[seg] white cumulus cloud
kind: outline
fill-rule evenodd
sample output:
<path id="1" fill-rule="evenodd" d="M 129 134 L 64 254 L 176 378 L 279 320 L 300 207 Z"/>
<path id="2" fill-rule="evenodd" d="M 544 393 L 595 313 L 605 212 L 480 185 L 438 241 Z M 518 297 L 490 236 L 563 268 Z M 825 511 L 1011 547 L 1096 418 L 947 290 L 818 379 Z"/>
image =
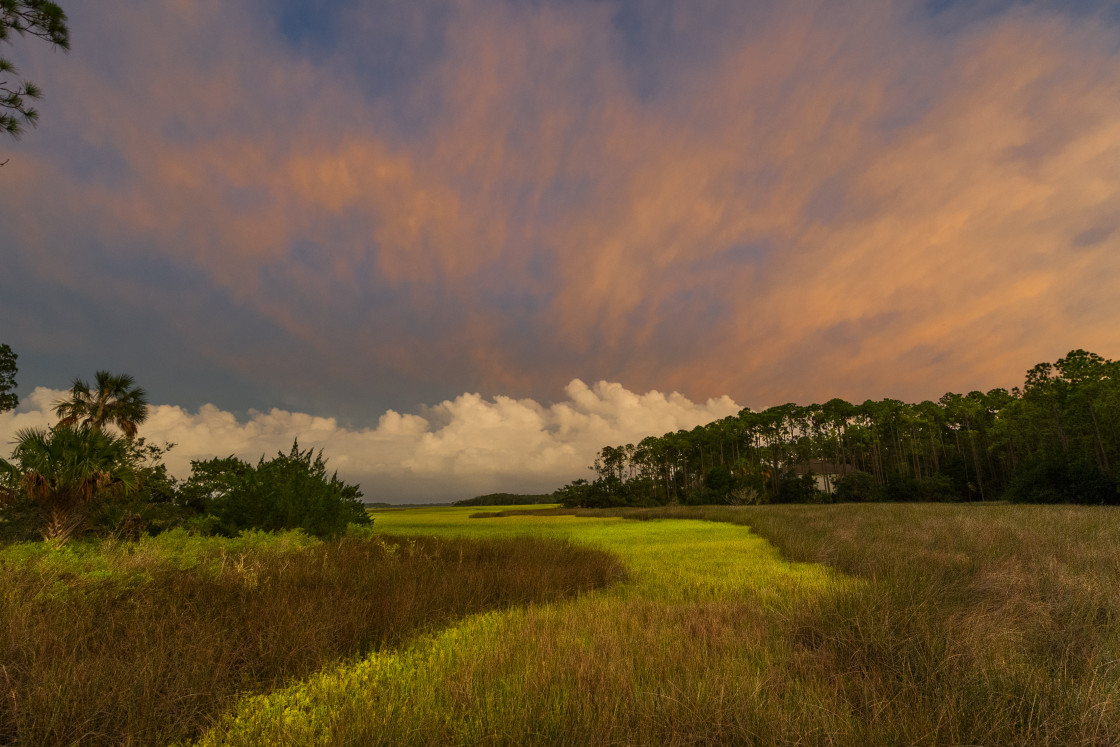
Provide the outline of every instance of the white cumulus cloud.
<path id="1" fill-rule="evenodd" d="M 564 400 L 546 405 L 533 400 L 499 396 L 489 399 L 469 392 L 413 414 L 386 411 L 373 428 L 342 428 L 335 419 L 277 409 L 253 413 L 244 421 L 210 404 L 193 413 L 174 405 L 154 405 L 139 434 L 154 442 L 175 443 L 165 460 L 172 474 L 181 478 L 189 475 L 191 460 L 234 455 L 250 461 L 289 449 L 294 438 L 305 448 L 322 449 L 329 465 L 344 480 L 360 483 L 366 500 L 396 503 L 452 500 L 490 492 L 548 492 L 576 478 L 588 476 L 587 468 L 602 446 L 639 442 L 644 437 L 692 427 L 739 412 L 740 406 L 725 395 L 698 404 L 675 392 L 635 393 L 616 383 L 602 381 L 590 386 L 577 379 L 567 384 Z M 11 444 L 17 429 L 53 425 L 52 405 L 66 392 L 39 387 L 15 411 L 0 414 L 0 444 Z"/>

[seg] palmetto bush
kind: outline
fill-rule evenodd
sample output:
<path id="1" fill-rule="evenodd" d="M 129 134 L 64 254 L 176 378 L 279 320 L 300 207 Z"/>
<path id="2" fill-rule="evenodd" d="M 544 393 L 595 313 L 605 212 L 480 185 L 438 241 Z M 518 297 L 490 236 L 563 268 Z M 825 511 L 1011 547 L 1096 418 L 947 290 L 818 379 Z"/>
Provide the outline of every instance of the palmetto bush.
<path id="1" fill-rule="evenodd" d="M 90 509 L 103 501 L 128 495 L 137 490 L 139 482 L 137 471 L 132 459 L 128 439 L 91 428 L 60 425 L 52 429 L 22 429 L 16 433 L 16 444 L 10 460 L 0 459 L 0 503 L 0 518 L 7 511 L 22 507 L 26 516 L 27 503 L 36 506 L 43 523 L 39 528 L 45 539 L 63 542 L 82 530 Z"/>

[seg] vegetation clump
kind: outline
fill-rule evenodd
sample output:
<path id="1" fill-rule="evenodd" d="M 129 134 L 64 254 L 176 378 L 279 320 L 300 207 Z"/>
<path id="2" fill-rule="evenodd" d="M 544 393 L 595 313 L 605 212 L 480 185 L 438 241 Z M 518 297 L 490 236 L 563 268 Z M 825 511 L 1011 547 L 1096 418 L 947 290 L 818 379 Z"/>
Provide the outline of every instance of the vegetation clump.
<path id="1" fill-rule="evenodd" d="M 748 409 L 707 425 L 643 439 L 640 443 L 602 447 L 592 467 L 595 480 L 577 480 L 555 492 L 556 500 L 570 507 L 584 507 L 722 504 L 864 502 L 882 500 L 935 502 L 1009 500 L 1016 502 L 1120 504 L 1120 363 L 1083 350 L 1074 350 L 1054 363 L 1040 363 L 1028 371 L 1022 388 L 944 394 L 939 400 L 910 404 L 891 399 L 853 404 L 840 399 L 804 406 L 785 404 L 756 413 Z"/>
<path id="2" fill-rule="evenodd" d="M 216 532 L 230 537 L 248 529 L 274 531 L 297 528 L 319 537 L 339 536 L 351 524 L 369 524 L 358 486 L 342 482 L 335 473 L 327 477 L 326 464 L 321 453 L 300 449 L 297 441 L 288 454 L 280 453 L 270 461 L 261 457 L 256 467 L 235 457 L 192 462 L 192 475 L 179 487 L 176 499 L 181 507 L 195 516 L 195 526 L 207 526 Z"/>
<path id="3" fill-rule="evenodd" d="M 369 523 L 358 486 L 341 481 L 336 474 L 328 475 L 322 451 L 301 450 L 295 441 L 290 451 L 267 460 L 262 456 L 255 466 L 234 456 L 192 462 L 192 475 L 180 484 L 169 475 L 161 458 L 174 444 L 153 445 L 136 436 L 149 411 L 146 392 L 131 377 L 98 370 L 93 385 L 76 378 L 66 398 L 54 404 L 59 421 L 53 428 L 19 430 L 10 460 L 0 459 L 0 541 L 26 541 L 41 537 L 59 544 L 87 534 L 136 537 L 182 526 L 196 533 L 232 536 L 247 530 L 282 531 L 296 528 L 318 537 L 339 537 L 349 525 Z M 14 374 L 14 363 L 0 381 L 0 404 L 14 403 L 14 396 L 2 393 Z M 16 359 L 0 348 L 0 365 Z"/>
<path id="4" fill-rule="evenodd" d="M 486 506 L 547 504 L 557 502 L 552 494 L 527 494 L 493 493 L 456 501 L 451 505 L 458 506 Z"/>

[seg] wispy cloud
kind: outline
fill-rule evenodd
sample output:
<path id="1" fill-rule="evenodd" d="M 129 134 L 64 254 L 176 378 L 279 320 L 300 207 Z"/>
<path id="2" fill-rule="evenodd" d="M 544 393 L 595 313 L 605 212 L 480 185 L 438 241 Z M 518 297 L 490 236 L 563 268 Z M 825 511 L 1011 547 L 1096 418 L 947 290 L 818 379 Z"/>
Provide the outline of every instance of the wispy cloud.
<path id="1" fill-rule="evenodd" d="M 57 304 L 57 326 L 42 330 L 41 312 L 4 306 L 5 336 L 39 354 L 82 347 L 63 330 L 86 309 L 115 305 L 124 317 L 158 318 L 164 335 L 114 320 L 109 344 L 167 345 L 287 392 L 312 392 L 340 414 L 358 397 L 413 402 L 465 390 L 542 397 L 573 377 L 617 379 L 636 389 L 671 388 L 699 398 L 726 392 L 755 406 L 832 397 L 922 396 L 1015 383 L 1027 366 L 1081 346 L 1115 357 L 1120 347 L 1120 71 L 1116 27 L 1040 5 L 933 22 L 913 2 L 648 4 L 631 23 L 599 3 L 531 4 L 479 0 L 425 15 L 398 3 L 382 16 L 366 6 L 353 11 L 321 50 L 293 47 L 270 21 L 269 5 L 190 2 L 74 9 L 74 53 L 33 58 L 49 95 L 41 129 L 6 169 L 0 211 L 8 247 L 18 247 L 18 284 Z M 364 48 L 392 27 L 413 58 L 397 62 Z M 233 332 L 217 341 L 206 303 L 180 300 L 219 297 Z M 189 386 L 149 363 L 169 392 Z"/>

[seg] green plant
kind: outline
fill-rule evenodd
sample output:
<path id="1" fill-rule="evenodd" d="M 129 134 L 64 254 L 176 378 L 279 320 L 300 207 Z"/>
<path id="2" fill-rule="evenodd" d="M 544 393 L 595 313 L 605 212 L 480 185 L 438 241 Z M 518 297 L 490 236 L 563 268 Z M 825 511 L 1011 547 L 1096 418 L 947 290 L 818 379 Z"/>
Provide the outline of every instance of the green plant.
<path id="1" fill-rule="evenodd" d="M 606 553 L 552 540 L 518 538 L 505 541 L 348 537 L 321 543 L 298 533 L 247 533 L 236 538 L 195 537 L 175 530 L 137 542 L 74 542 L 61 551 L 46 551 L 40 542 L 0 549 L 0 621 L 0 744 L 71 745 L 165 744 L 196 737 L 243 693 L 259 693 L 343 659 L 397 646 L 414 636 L 471 613 L 569 597 L 619 579 L 621 565 Z"/>
<path id="2" fill-rule="evenodd" d="M 339 536 L 349 524 L 360 524 L 369 522 L 358 486 L 343 482 L 334 474 L 328 477 L 322 452 L 302 451 L 296 441 L 288 454 L 280 453 L 271 460 L 260 459 L 257 465 L 253 466 L 235 457 L 192 462 L 192 474 L 179 489 L 178 501 L 199 516 L 212 515 L 221 533 L 232 536 L 246 529 L 278 530 L 299 528 L 319 537 Z"/>
<path id="3" fill-rule="evenodd" d="M 92 389 L 88 383 L 80 379 L 75 379 L 70 390 L 70 398 L 56 403 L 54 409 L 60 419 L 59 426 L 82 426 L 99 432 L 105 425 L 114 424 L 128 437 L 134 437 L 140 424 L 146 419 L 148 412 L 146 392 L 135 384 L 134 378 L 126 374 L 115 375 L 107 371 L 97 371 L 95 375 L 96 388 Z"/>
<path id="4" fill-rule="evenodd" d="M 62 543 L 85 529 L 89 512 L 107 500 L 130 495 L 137 490 L 139 483 L 137 472 L 131 457 L 129 440 L 99 430 L 59 426 L 52 429 L 25 429 L 18 431 L 11 461 L 0 459 L 0 479 L 5 485 L 0 495 L 10 504 L 18 503 L 20 496 L 41 506 L 45 520 L 41 530 L 44 538 Z"/>
<path id="5" fill-rule="evenodd" d="M 0 413 L 14 409 L 19 403 L 18 396 L 15 392 L 16 386 L 17 361 L 18 357 L 7 344 L 0 344 Z"/>
<path id="6" fill-rule="evenodd" d="M 873 502 L 886 500 L 887 494 L 883 486 L 869 473 L 857 470 L 844 475 L 836 480 L 834 484 L 835 488 L 834 497 L 836 502 Z"/>

